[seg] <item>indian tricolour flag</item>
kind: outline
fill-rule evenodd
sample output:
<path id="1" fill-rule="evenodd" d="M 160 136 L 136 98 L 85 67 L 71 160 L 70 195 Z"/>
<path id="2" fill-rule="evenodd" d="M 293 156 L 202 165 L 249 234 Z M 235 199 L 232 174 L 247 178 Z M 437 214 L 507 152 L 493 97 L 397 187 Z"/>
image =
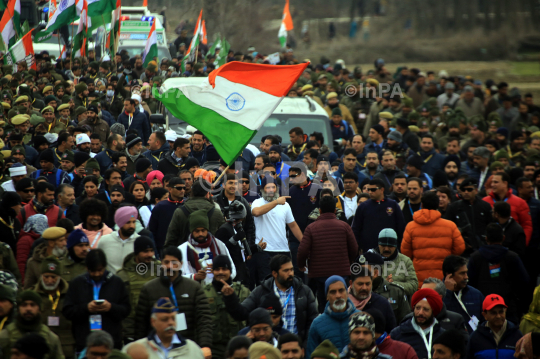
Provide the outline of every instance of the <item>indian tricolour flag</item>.
<path id="1" fill-rule="evenodd" d="M 202 18 L 203 10 L 201 10 L 197 22 L 193 37 L 181 64 L 181 72 L 184 73 L 185 71 L 185 65 L 189 62 L 194 62 L 195 58 L 200 39 L 202 26 Z"/>
<path id="2" fill-rule="evenodd" d="M 44 31 L 49 32 L 56 30 L 65 25 L 67 25 L 74 21 L 78 20 L 79 14 L 76 8 L 76 0 L 60 0 L 54 13 L 50 18 L 47 26 Z"/>
<path id="3" fill-rule="evenodd" d="M 294 28 L 292 18 L 290 14 L 289 7 L 289 0 L 286 0 L 286 3 L 283 11 L 282 22 L 279 30 L 278 35 L 279 40 L 282 47 L 285 47 L 287 39 L 287 31 L 291 31 Z"/>
<path id="4" fill-rule="evenodd" d="M 32 69 L 36 70 L 36 65 L 34 59 L 34 54 L 32 37 L 32 33 L 30 31 L 24 36 L 11 47 L 4 57 L 5 64 L 14 65 L 22 61 L 26 61 L 28 69 Z M 13 70 L 14 74 L 17 70 L 17 67 L 13 66 Z"/>
<path id="5" fill-rule="evenodd" d="M 20 16 L 21 10 L 21 5 L 20 0 L 10 0 L 6 9 L 0 21 L 0 29 L 4 46 L 7 49 L 11 48 L 17 41 L 18 36 L 22 35 L 21 26 Z"/>
<path id="6" fill-rule="evenodd" d="M 276 108 L 309 64 L 278 66 L 230 62 L 211 72 L 209 77 L 202 80 L 202 85 L 186 85 L 181 78 L 166 79 L 159 92 L 155 91 L 154 96 L 159 99 L 174 116 L 190 124 L 202 132 L 212 143 L 221 157 L 227 164 L 231 164 L 242 152 L 245 147 Z"/>
<path id="7" fill-rule="evenodd" d="M 88 29 L 91 25 L 91 21 L 88 15 L 88 5 L 87 0 L 77 0 L 77 12 L 80 13 L 80 18 L 78 26 L 77 32 L 73 40 L 73 50 L 72 57 L 81 57 L 86 56 L 87 37 L 91 36 L 91 33 L 88 33 Z"/>
<path id="8" fill-rule="evenodd" d="M 111 27 L 107 44 L 107 46 L 111 51 L 112 54 L 115 54 L 118 46 L 118 42 L 120 33 L 120 29 L 121 23 L 120 25 L 121 9 L 121 0 L 116 0 L 116 7 L 112 15 L 111 23 Z"/>
<path id="9" fill-rule="evenodd" d="M 156 25 L 156 21 L 154 20 L 152 24 L 150 32 L 147 40 L 146 43 L 143 55 L 143 67 L 146 67 L 150 61 L 151 61 L 158 55 L 157 42 Z"/>

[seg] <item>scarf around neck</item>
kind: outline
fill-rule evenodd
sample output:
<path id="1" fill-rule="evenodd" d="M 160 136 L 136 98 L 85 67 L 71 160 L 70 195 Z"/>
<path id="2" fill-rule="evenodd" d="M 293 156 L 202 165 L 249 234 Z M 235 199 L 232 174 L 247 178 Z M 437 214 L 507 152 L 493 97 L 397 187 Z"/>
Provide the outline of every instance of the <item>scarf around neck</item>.
<path id="1" fill-rule="evenodd" d="M 371 291 L 369 295 L 366 299 L 362 300 L 357 299 L 354 295 L 352 291 L 352 287 L 349 287 L 348 294 L 349 292 L 349 297 L 353 303 L 355 307 L 359 310 L 363 310 L 363 309 L 368 302 L 371 299 L 372 293 Z"/>

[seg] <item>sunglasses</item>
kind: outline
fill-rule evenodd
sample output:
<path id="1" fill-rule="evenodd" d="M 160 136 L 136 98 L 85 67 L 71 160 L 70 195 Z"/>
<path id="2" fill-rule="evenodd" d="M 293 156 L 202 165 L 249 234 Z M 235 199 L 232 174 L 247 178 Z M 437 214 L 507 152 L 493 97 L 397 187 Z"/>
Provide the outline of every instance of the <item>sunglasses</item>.
<path id="1" fill-rule="evenodd" d="M 242 183 L 244 184 L 248 184 L 251 182 L 248 180 L 242 180 Z"/>
<path id="2" fill-rule="evenodd" d="M 374 192 L 380 189 L 381 188 L 377 187 L 375 188 L 368 188 L 367 190 L 371 192 Z"/>
<path id="3" fill-rule="evenodd" d="M 185 190 L 185 186 L 174 186 L 176 187 L 172 187 L 175 189 L 181 191 Z"/>
<path id="4" fill-rule="evenodd" d="M 475 190 L 475 188 L 473 187 L 470 187 L 462 189 L 462 191 L 467 192 L 471 192 Z"/>
<path id="5" fill-rule="evenodd" d="M 289 175 L 290 178 L 295 178 L 299 176 L 300 175 L 297 174 L 293 175 Z"/>
<path id="6" fill-rule="evenodd" d="M 22 192 L 27 193 L 34 193 L 35 191 L 35 189 L 23 189 Z"/>
<path id="7" fill-rule="evenodd" d="M 272 175 L 276 175 L 276 172 L 274 171 L 268 171 L 265 173 L 270 173 Z"/>

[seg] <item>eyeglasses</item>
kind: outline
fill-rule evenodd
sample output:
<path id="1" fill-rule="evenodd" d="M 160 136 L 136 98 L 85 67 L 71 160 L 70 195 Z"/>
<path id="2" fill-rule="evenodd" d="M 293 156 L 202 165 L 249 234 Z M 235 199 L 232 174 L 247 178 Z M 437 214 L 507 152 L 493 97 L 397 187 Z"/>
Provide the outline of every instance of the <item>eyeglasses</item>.
<path id="1" fill-rule="evenodd" d="M 185 186 L 174 186 L 176 187 L 172 187 L 175 189 L 181 191 L 185 190 Z"/>
<path id="2" fill-rule="evenodd" d="M 470 187 L 462 189 L 462 191 L 467 192 L 471 192 L 475 190 L 475 188 L 473 187 Z"/>
<path id="3" fill-rule="evenodd" d="M 289 175 L 290 178 L 295 178 L 299 176 L 300 175 L 297 174 L 293 175 Z"/>
<path id="4" fill-rule="evenodd" d="M 268 173 L 272 175 L 276 175 L 276 172 L 274 171 L 269 171 L 265 172 Z"/>
<path id="5" fill-rule="evenodd" d="M 367 188 L 368 191 L 373 192 L 374 192 L 380 189 L 379 187 L 374 187 L 376 188 Z"/>
<path id="6" fill-rule="evenodd" d="M 22 192 L 27 193 L 34 193 L 35 191 L 35 189 L 31 188 L 33 189 L 23 189 Z"/>

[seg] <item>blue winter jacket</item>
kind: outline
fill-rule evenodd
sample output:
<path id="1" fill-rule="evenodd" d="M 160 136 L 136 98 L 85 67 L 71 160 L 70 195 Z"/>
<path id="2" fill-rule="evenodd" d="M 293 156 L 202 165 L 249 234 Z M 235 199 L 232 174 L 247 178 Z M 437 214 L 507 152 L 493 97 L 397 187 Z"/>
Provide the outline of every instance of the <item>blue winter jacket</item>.
<path id="1" fill-rule="evenodd" d="M 171 149 L 167 141 L 166 143 L 162 145 L 159 149 L 154 151 L 148 150 L 143 153 L 143 157 L 144 156 L 151 161 L 153 170 L 158 170 L 158 165 L 160 160 L 164 158 L 169 151 Z"/>
<path id="2" fill-rule="evenodd" d="M 466 323 L 467 329 L 470 335 L 473 331 L 469 324 L 469 322 L 472 316 L 476 316 L 479 321 L 483 319 L 482 312 L 482 304 L 484 300 L 484 295 L 477 289 L 469 285 L 467 285 L 462 291 L 461 299 L 467 310 L 467 313 L 462 307 L 453 291 L 447 290 L 443 301 L 449 311 L 451 311 L 461 314 Z"/>
<path id="3" fill-rule="evenodd" d="M 468 359 L 491 359 L 495 358 L 500 359 L 513 359 L 514 357 L 516 343 L 522 336 L 522 334 L 517 326 L 507 320 L 507 328 L 498 345 L 496 343 L 491 329 L 486 326 L 486 322 L 481 323 L 478 327 L 476 331 L 471 334 L 468 346 Z"/>
<path id="4" fill-rule="evenodd" d="M 397 327 L 391 331 L 390 336 L 393 340 L 401 341 L 410 345 L 416 352 L 418 358 L 427 358 L 431 357 L 431 353 L 428 354 L 424 341 L 420 334 L 416 331 L 412 324 L 412 319 L 403 322 Z M 435 339 L 445 331 L 438 322 L 433 329 L 433 340 Z"/>
<path id="5" fill-rule="evenodd" d="M 422 172 L 427 173 L 431 177 L 433 177 L 437 171 L 443 169 L 442 166 L 445 156 L 438 153 L 433 149 L 428 152 L 420 151 L 420 155 L 425 162 L 422 168 Z"/>
<path id="6" fill-rule="evenodd" d="M 143 141 L 143 145 L 146 145 L 150 136 L 151 132 L 150 123 L 146 115 L 143 113 L 141 113 L 137 108 L 133 114 L 133 118 L 130 127 L 129 122 L 129 118 L 125 111 L 121 113 L 118 117 L 117 122 L 124 125 L 126 131 L 133 129 L 137 131 L 139 136 Z"/>
<path id="7" fill-rule="evenodd" d="M 348 299 L 348 308 L 343 312 L 333 312 L 330 307 L 330 303 L 327 303 L 323 314 L 318 316 L 312 323 L 309 332 L 305 356 L 307 358 L 311 358 L 311 354 L 319 344 L 328 339 L 334 344 L 336 348 L 343 348 L 349 344 L 349 332 L 348 327 L 350 315 L 358 311 L 350 299 Z"/>

